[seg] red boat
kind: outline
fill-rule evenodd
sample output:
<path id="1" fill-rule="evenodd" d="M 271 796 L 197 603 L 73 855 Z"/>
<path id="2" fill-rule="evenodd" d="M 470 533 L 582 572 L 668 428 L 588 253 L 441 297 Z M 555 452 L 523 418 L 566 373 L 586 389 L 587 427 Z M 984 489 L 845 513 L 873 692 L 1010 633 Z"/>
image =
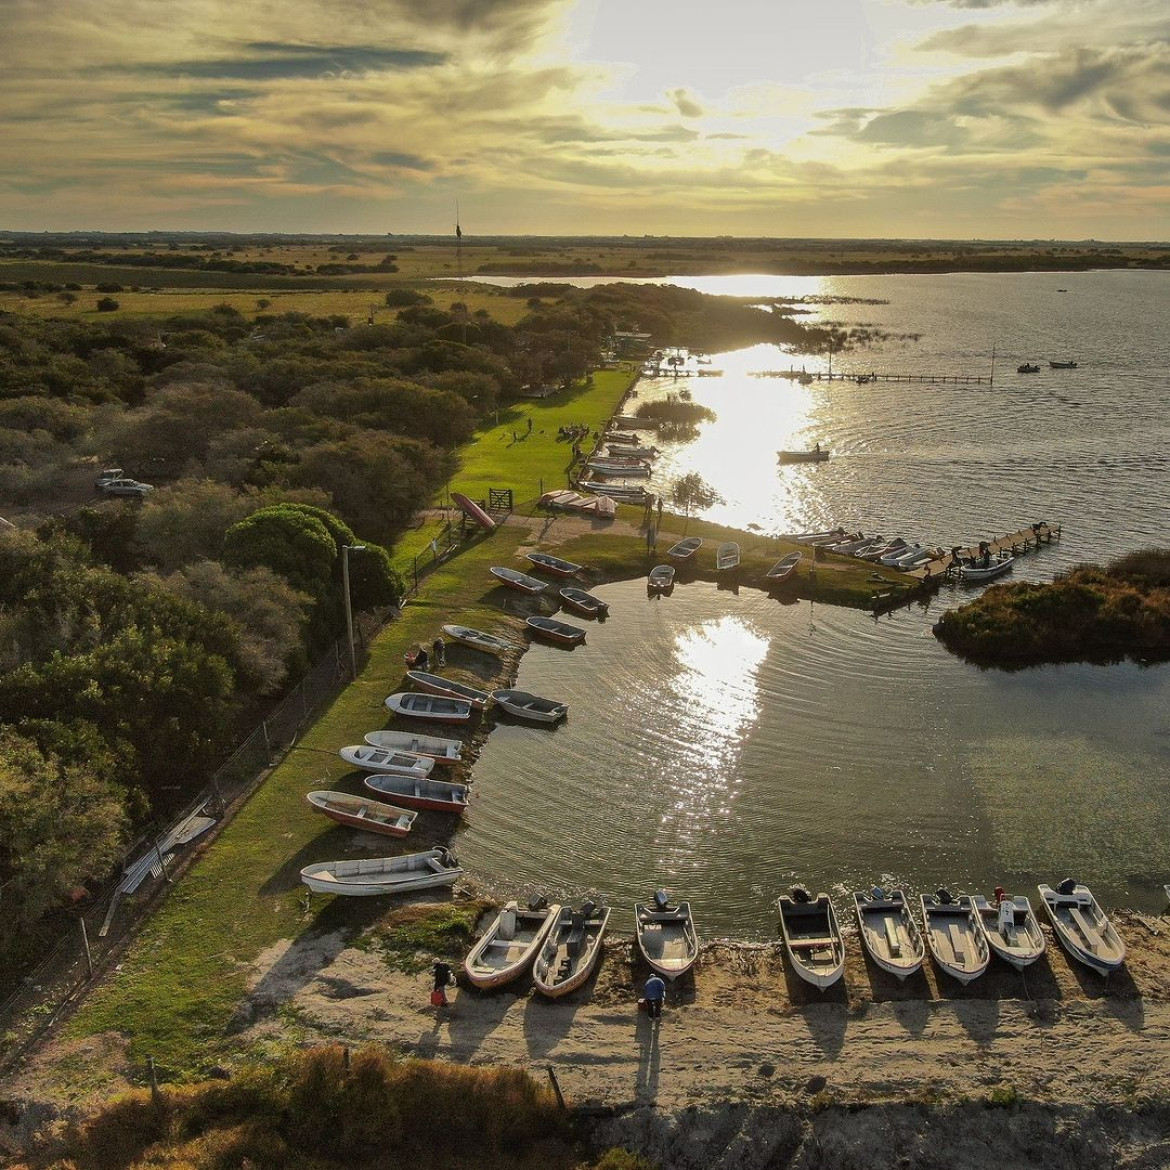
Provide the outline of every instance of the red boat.
<path id="1" fill-rule="evenodd" d="M 463 784 L 390 775 L 373 775 L 365 778 L 364 784 L 371 791 L 399 805 L 421 810 L 451 812 L 461 814 L 467 806 L 468 787 Z"/>
<path id="2" fill-rule="evenodd" d="M 464 494 L 457 492 L 451 492 L 451 498 L 464 513 L 487 531 L 493 531 L 497 526 L 497 522 L 486 511 Z"/>
<path id="3" fill-rule="evenodd" d="M 315 810 L 342 824 L 365 831 L 401 837 L 409 832 L 417 816 L 416 812 L 360 796 L 340 792 L 320 790 L 308 793 L 306 799 Z"/>

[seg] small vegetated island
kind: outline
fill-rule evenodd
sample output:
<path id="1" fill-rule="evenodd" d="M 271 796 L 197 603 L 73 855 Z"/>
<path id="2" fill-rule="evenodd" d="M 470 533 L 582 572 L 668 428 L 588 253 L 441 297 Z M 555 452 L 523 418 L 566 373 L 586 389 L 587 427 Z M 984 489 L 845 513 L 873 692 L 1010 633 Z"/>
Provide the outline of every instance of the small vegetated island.
<path id="1" fill-rule="evenodd" d="M 1170 549 L 1152 548 L 1133 552 L 1102 566 L 1085 564 L 1074 568 L 1047 584 L 1017 583 L 992 587 L 968 604 L 943 615 L 934 632 L 951 649 L 979 663 L 1011 667 L 1068 661 L 1164 660 L 1170 657 Z"/>

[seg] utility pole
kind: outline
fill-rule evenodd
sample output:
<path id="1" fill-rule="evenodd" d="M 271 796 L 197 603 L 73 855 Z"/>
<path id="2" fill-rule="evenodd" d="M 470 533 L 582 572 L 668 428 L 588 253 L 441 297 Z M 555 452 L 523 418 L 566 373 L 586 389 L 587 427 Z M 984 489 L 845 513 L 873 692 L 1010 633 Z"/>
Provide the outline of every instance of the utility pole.
<path id="1" fill-rule="evenodd" d="M 351 677 L 356 679 L 356 655 L 355 651 L 349 568 L 349 552 L 354 551 L 364 551 L 366 546 L 355 546 L 343 545 L 342 549 L 343 557 L 343 586 L 349 650 L 351 666 Z"/>

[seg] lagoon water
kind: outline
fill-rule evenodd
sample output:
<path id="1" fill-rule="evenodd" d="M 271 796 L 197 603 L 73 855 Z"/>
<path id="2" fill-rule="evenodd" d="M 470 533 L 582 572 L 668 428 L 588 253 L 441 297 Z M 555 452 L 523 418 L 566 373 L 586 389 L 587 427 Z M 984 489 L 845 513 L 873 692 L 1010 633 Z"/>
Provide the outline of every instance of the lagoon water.
<path id="1" fill-rule="evenodd" d="M 629 928 L 629 905 L 663 885 L 694 903 L 704 935 L 764 938 L 775 935 L 774 898 L 795 882 L 840 895 L 881 882 L 911 891 L 1024 889 L 1071 875 L 1089 883 L 1107 904 L 1159 909 L 1170 864 L 1170 665 L 1065 665 L 1009 673 L 976 669 L 947 653 L 929 632 L 934 620 L 966 595 L 958 588 L 880 619 L 859 612 L 685 582 L 669 597 L 650 599 L 640 580 L 602 588 L 613 615 L 572 652 L 537 645 L 523 658 L 517 686 L 570 702 L 570 720 L 556 731 L 500 725 L 476 764 L 473 803 L 457 844 L 461 860 L 496 891 L 605 896 Z M 664 490 L 678 474 L 695 469 L 725 497 L 709 518 L 766 533 L 843 525 L 951 546 L 1045 519 L 1064 524 L 1064 539 L 1016 563 L 1015 579 L 1046 580 L 1059 569 L 1165 540 L 1170 507 L 1170 427 L 1165 410 L 1170 343 L 1163 323 L 1170 273 L 1119 272 L 822 278 L 740 277 L 677 280 L 705 291 L 808 298 L 809 320 L 871 327 L 875 344 L 833 356 L 833 370 L 987 374 L 996 347 L 995 385 L 798 382 L 750 376 L 753 371 L 826 367 L 828 356 L 792 355 L 767 346 L 711 357 L 723 376 L 686 381 L 695 399 L 717 412 L 695 440 L 665 448 L 651 486 Z M 818 442 L 834 453 L 825 465 L 778 467 L 774 451 Z M 677 389 L 664 378 L 640 382 L 641 398 Z M 1047 360 L 1078 360 L 1078 370 L 1049 370 Z M 1015 373 L 1025 359 L 1042 365 L 1037 375 Z"/>

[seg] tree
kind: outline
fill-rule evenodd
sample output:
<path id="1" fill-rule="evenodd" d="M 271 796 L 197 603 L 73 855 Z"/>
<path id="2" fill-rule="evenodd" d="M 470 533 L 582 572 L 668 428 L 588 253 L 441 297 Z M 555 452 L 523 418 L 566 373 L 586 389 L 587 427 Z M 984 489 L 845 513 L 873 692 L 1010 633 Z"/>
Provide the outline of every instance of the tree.
<path id="1" fill-rule="evenodd" d="M 704 481 L 698 473 L 692 472 L 679 478 L 672 487 L 670 498 L 675 505 L 683 508 L 685 517 L 689 518 L 692 509 L 702 509 L 710 507 L 717 503 L 722 503 L 723 499 L 717 491 Z"/>
<path id="2" fill-rule="evenodd" d="M 244 569 L 263 566 L 279 574 L 295 589 L 319 600 L 325 596 L 332 578 L 334 565 L 338 557 L 337 546 L 326 525 L 317 517 L 294 505 L 275 505 L 255 512 L 227 530 L 224 541 L 224 559 L 227 564 Z"/>
<path id="3" fill-rule="evenodd" d="M 97 301 L 96 306 L 98 312 L 110 312 L 117 311 L 120 307 L 120 303 L 114 297 L 104 296 Z"/>

